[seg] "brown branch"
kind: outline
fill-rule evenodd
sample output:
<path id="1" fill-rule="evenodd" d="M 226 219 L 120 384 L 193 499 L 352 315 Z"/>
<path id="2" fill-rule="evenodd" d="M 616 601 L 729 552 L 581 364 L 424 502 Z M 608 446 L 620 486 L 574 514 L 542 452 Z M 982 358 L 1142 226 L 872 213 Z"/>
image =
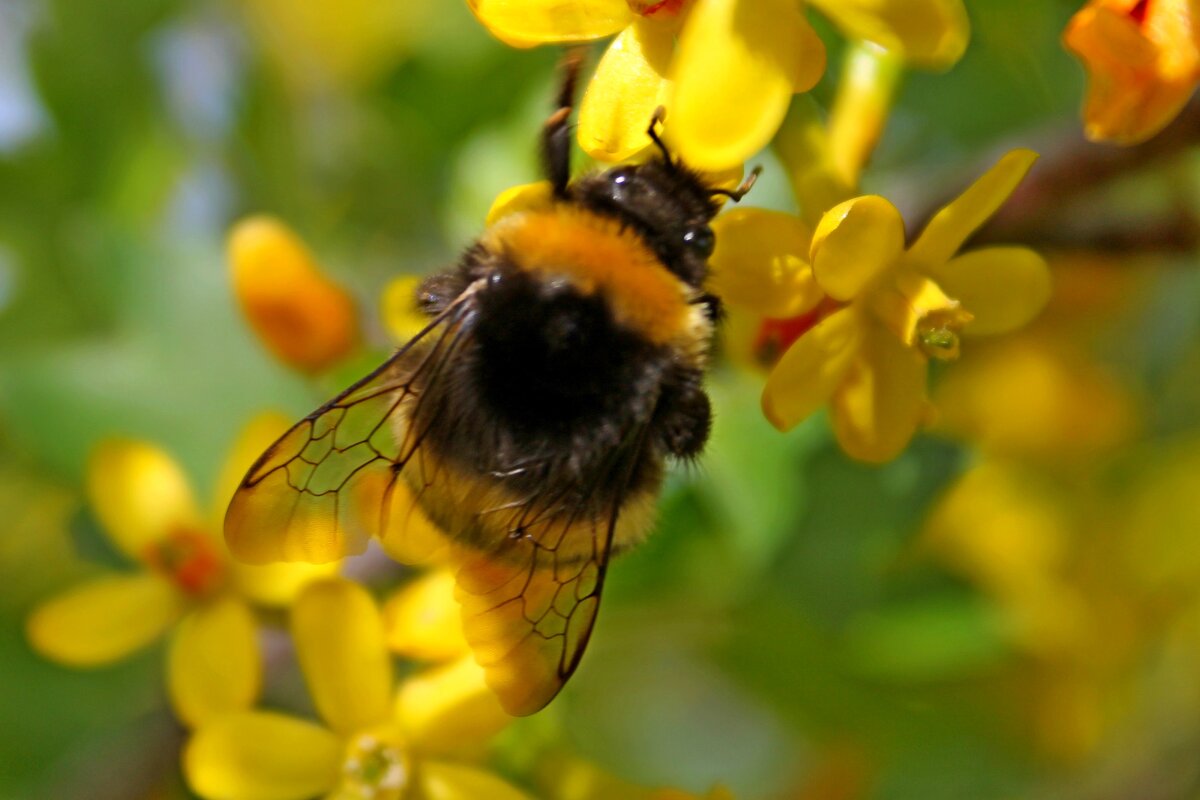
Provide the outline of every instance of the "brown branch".
<path id="1" fill-rule="evenodd" d="M 1130 148 L 1090 142 L 1083 138 L 1080 124 L 1045 136 L 1031 144 L 1042 156 L 1026 179 L 997 214 L 973 239 L 973 243 L 1021 243 L 1040 247 L 1101 250 L 1115 254 L 1193 252 L 1200 248 L 1200 220 L 1192 203 L 1180 193 L 1164 215 L 1125 220 L 1102 214 L 1091 220 L 1081 213 L 1077 202 L 1117 178 L 1163 165 L 1200 143 L 1200 99 L 1193 99 L 1167 128 L 1148 141 Z M 925 219 L 951 198 L 943 197 L 939 203 L 926 205 Z M 1023 136 L 1018 144 L 1030 147 L 1030 137 Z"/>

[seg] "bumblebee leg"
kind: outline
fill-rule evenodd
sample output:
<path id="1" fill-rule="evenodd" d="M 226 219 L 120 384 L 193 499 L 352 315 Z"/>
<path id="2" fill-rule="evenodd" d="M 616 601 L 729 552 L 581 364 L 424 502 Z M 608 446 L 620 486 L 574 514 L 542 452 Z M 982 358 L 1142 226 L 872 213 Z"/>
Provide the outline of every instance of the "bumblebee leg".
<path id="1" fill-rule="evenodd" d="M 584 54 L 583 49 L 577 48 L 568 52 L 562 65 L 563 81 L 557 100 L 557 107 L 544 124 L 542 139 L 542 154 L 545 170 L 556 196 L 564 198 L 566 187 L 570 179 L 570 161 L 571 135 L 569 120 L 573 105 L 578 77 Z"/>

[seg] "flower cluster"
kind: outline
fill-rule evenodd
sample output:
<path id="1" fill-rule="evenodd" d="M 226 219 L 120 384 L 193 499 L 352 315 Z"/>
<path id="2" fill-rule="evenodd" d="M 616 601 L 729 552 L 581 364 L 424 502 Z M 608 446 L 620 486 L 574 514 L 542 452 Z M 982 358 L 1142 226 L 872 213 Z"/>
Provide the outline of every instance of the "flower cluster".
<path id="1" fill-rule="evenodd" d="M 941 497 L 919 540 L 920 553 L 976 585 L 1000 610 L 1006 637 L 1037 666 L 1040 693 L 1059 704 L 1033 713 L 1065 750 L 1093 747 L 1105 720 L 1084 719 L 1075 738 L 1054 729 L 1056 711 L 1073 701 L 1057 694 L 1066 671 L 1085 671 L 1095 692 L 1106 692 L 1131 669 L 1133 643 L 1102 664 L 1098 643 L 1116 603 L 1086 600 L 1090 580 L 1162 585 L 1184 596 L 1200 562 L 1142 559 L 1128 530 L 1169 536 L 1165 508 L 1185 517 L 1200 466 L 1185 452 L 1110 505 L 1095 502 L 1094 476 L 1079 464 L 1110 453 L 1136 426 L 1132 395 L 1077 354 L 1050 349 L 1044 330 L 989 346 L 976 341 L 1028 327 L 1052 298 L 1051 270 L 1042 255 L 1023 245 L 970 244 L 1006 204 L 1023 203 L 1019 190 L 1038 158 L 1030 149 L 1012 148 L 927 219 L 905 219 L 892 199 L 863 190 L 863 181 L 907 69 L 947 71 L 967 52 L 970 28 L 962 0 L 466 0 L 471 12 L 497 39 L 518 48 L 610 38 L 581 99 L 579 147 L 602 163 L 650 157 L 650 120 L 662 120 L 665 146 L 689 166 L 712 175 L 735 174 L 764 147 L 775 147 L 797 210 L 729 207 L 715 220 L 709 287 L 731 310 L 730 358 L 764 371 L 761 413 L 785 433 L 826 409 L 832 435 L 849 458 L 877 464 L 897 458 L 926 425 L 974 443 L 982 458 Z M 207 800 L 241 798 L 365 800 L 522 800 L 535 792 L 580 800 L 686 800 L 695 794 L 630 785 L 569 753 L 554 752 L 531 774 L 495 758 L 493 743 L 512 723 L 462 629 L 461 555 L 400 485 L 393 500 L 408 504 L 403 529 L 387 528 L 363 558 L 370 582 L 343 577 L 343 563 L 245 565 L 234 560 L 219 532 L 226 507 L 251 463 L 288 429 L 280 414 L 263 414 L 248 423 L 219 476 L 213 507 L 205 514 L 176 461 L 150 443 L 113 438 L 97 446 L 86 469 L 87 504 L 128 568 L 106 572 L 38 605 L 27 619 L 27 637 L 38 654 L 69 667 L 107 666 L 164 637 L 167 702 L 188 731 L 181 766 L 190 789 Z M 1084 130 L 1090 139 L 1131 145 L 1151 137 L 1178 115 L 1200 82 L 1200 7 L 1195 0 L 1091 0 L 1073 17 L 1062 38 L 1089 71 Z M 228 243 L 231 288 L 250 330 L 276 360 L 314 382 L 376 350 L 353 293 L 329 275 L 299 237 L 278 219 L 257 215 L 234 225 Z M 345 84 L 359 84 L 394 59 L 401 14 L 360 10 L 354 15 L 371 47 L 314 54 Z M 314 709 L 308 714 L 260 706 L 278 671 L 263 654 L 265 637 L 286 638 Z M 402 275 L 384 290 L 379 318 L 396 343 L 414 337 L 429 321 L 415 306 L 416 277 Z M 1129 564 L 1096 552 L 1097 577 L 1066 557 L 1082 529 L 1112 508 L 1119 508 L 1113 544 Z M 514 187 L 497 197 L 486 223 L 554 201 L 545 183 Z M 1159 598 L 1148 592 L 1122 632 L 1132 643 L 1151 624 Z M 827 43 L 816 30 L 831 31 L 843 61 L 837 75 L 826 75 Z M 302 40 L 323 24 L 317 14 L 281 31 Z M 806 94 L 824 80 L 830 82 L 828 109 Z M 1029 389 L 1014 401 L 995 389 L 1007 381 Z M 942 371 L 969 351 L 976 363 Z M 708 800 L 733 798 L 717 785 Z"/>

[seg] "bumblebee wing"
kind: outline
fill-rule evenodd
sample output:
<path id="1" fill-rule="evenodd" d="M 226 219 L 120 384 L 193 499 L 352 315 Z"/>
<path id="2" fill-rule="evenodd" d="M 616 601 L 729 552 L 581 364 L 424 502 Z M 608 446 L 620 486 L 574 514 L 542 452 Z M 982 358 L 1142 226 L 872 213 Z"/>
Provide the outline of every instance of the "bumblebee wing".
<path id="1" fill-rule="evenodd" d="M 419 375 L 423 382 L 434 381 L 461 348 L 465 334 L 464 321 L 474 308 L 474 287 L 469 288 L 433 321 L 376 370 L 296 424 L 262 454 L 239 485 L 225 514 L 225 539 L 233 555 L 245 563 L 258 564 L 280 561 L 330 562 L 363 551 L 371 535 L 385 532 L 396 496 L 406 493 L 399 473 L 417 450 L 419 432 L 396 422 L 410 413 L 421 398 L 414 386 Z"/>
<path id="2" fill-rule="evenodd" d="M 456 595 L 462 607 L 464 632 L 478 663 L 484 668 L 486 681 L 508 713 L 519 716 L 535 713 L 551 701 L 577 668 L 594 626 L 623 495 L 644 442 L 645 425 L 641 425 L 594 478 L 593 486 L 615 481 L 620 490 L 598 510 L 592 502 L 592 490 L 587 489 L 568 503 L 573 507 L 564 508 L 552 498 L 542 498 L 512 510 L 508 527 L 511 534 L 492 551 L 469 554 L 457 575 Z M 534 511 L 535 507 L 555 509 L 552 520 L 543 524 Z"/>

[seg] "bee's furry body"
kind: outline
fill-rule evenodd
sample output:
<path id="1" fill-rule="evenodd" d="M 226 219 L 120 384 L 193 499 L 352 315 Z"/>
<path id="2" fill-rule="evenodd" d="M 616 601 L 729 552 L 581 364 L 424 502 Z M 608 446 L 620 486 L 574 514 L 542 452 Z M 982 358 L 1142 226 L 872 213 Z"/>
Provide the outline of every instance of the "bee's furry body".
<path id="1" fill-rule="evenodd" d="M 570 59 L 558 110 L 548 121 L 542 139 L 552 196 L 499 217 L 453 267 L 426 279 L 418 295 L 430 324 L 381 366 L 296 424 L 262 455 L 245 476 L 226 512 L 225 539 L 236 556 L 253 564 L 282 560 L 332 561 L 365 549 L 370 536 L 438 550 L 453 565 L 465 636 L 504 708 L 514 714 L 532 714 L 551 700 L 579 664 L 594 623 L 609 557 L 641 540 L 650 530 L 667 460 L 696 458 L 710 435 L 711 409 L 702 385 L 720 304 L 704 290 L 717 194 L 740 198 L 754 178 L 733 192 L 715 188 L 669 155 L 651 124 L 648 134 L 662 153 L 649 161 L 569 180 L 569 112 L 579 59 Z M 413 532 L 419 509 L 457 545 L 444 548 Z"/>
<path id="2" fill-rule="evenodd" d="M 706 197 L 699 177 L 685 176 L 690 192 L 679 194 L 665 179 L 682 180 L 655 162 L 587 177 L 568 187 L 569 194 L 544 209 L 518 211 L 498 222 L 466 252 L 457 267 L 427 279 L 420 292 L 423 308 L 434 317 L 470 287 L 477 286 L 476 312 L 464 320 L 464 344 L 444 374 L 425 391 L 418 376 L 413 389 L 433 393 L 421 405 L 453 420 L 453 424 L 429 425 L 421 444 L 459 485 L 445 493 L 410 471 L 409 482 L 422 482 L 427 513 L 472 546 L 489 548 L 507 521 L 481 513 L 480 501 L 493 508 L 537 494 L 574 513 L 604 514 L 616 504 L 622 507 L 612 546 L 616 552 L 641 540 L 651 525 L 665 457 L 690 459 L 700 452 L 709 434 L 710 408 L 702 387 L 714 326 L 715 300 L 701 291 L 705 265 L 686 249 L 672 246 L 668 237 L 705 226 L 715 209 L 706 201 L 681 210 L 671 204 Z M 627 474 L 605 474 L 602 462 L 623 445 L 639 448 Z M 640 423 L 647 427 L 636 446 L 622 441 Z M 624 193 L 614 201 L 614 186 Z"/>

